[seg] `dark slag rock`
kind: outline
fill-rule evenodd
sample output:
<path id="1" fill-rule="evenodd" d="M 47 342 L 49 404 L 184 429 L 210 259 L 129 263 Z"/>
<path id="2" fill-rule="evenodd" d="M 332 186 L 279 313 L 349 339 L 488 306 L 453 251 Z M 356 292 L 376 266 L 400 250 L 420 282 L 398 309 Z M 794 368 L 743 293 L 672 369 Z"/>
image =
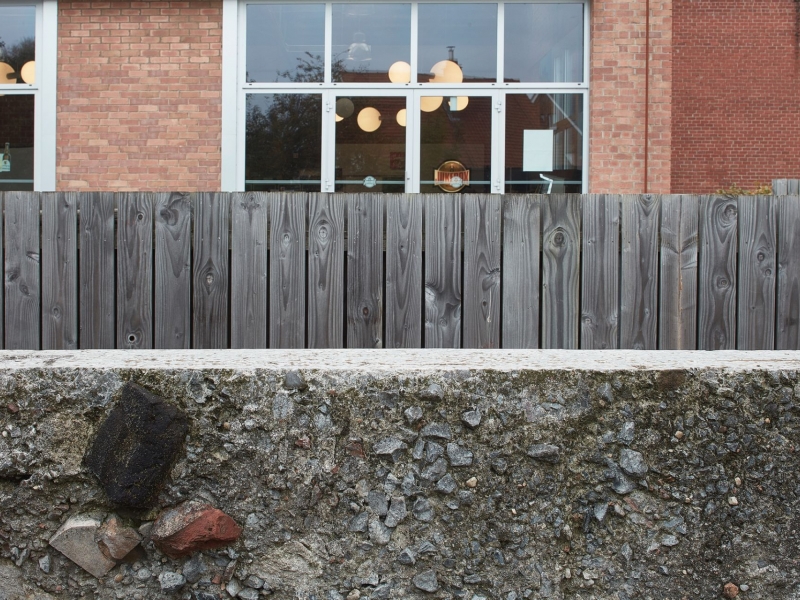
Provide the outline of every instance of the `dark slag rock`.
<path id="1" fill-rule="evenodd" d="M 112 503 L 133 508 L 148 508 L 154 506 L 158 496 L 179 453 L 188 429 L 188 417 L 176 407 L 137 385 L 128 382 L 123 388 L 120 400 L 100 427 L 94 441 L 85 458 L 86 465 L 99 480 Z"/>

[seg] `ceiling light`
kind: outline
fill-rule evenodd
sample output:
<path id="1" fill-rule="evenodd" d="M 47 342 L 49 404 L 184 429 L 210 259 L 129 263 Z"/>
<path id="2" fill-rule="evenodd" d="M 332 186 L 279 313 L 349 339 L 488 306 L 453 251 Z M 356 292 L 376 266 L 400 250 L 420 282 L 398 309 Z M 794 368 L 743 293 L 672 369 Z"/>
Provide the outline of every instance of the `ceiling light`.
<path id="1" fill-rule="evenodd" d="M 460 66 L 455 62 L 448 60 L 444 60 L 437 63 L 431 68 L 431 73 L 435 76 L 429 81 L 432 83 L 445 83 L 450 84 L 463 82 L 463 72 Z"/>
<path id="2" fill-rule="evenodd" d="M 20 76 L 23 81 L 29 84 L 35 84 L 36 66 L 34 61 L 29 61 L 23 65 L 20 71 Z"/>
<path id="3" fill-rule="evenodd" d="M 434 112 L 442 105 L 443 101 L 443 97 L 422 97 L 420 101 L 420 108 L 422 112 Z"/>
<path id="4" fill-rule="evenodd" d="M 411 68 L 409 64 L 403 61 L 396 61 L 389 69 L 388 74 L 391 82 L 401 84 L 406 83 L 410 83 L 411 79 Z"/>
<path id="5" fill-rule="evenodd" d="M 396 116 L 397 123 L 402 127 L 406 127 L 407 123 L 407 111 L 404 107 L 404 109 L 399 110 Z"/>
<path id="6" fill-rule="evenodd" d="M 449 106 L 451 111 L 459 111 L 463 110 L 468 106 L 469 102 L 469 97 L 466 96 L 462 97 L 451 97 L 449 101 Z"/>
<path id="7" fill-rule="evenodd" d="M 372 107 L 368 107 L 361 110 L 358 115 L 357 120 L 359 127 L 366 132 L 374 132 L 381 126 L 381 115 L 379 111 Z"/>

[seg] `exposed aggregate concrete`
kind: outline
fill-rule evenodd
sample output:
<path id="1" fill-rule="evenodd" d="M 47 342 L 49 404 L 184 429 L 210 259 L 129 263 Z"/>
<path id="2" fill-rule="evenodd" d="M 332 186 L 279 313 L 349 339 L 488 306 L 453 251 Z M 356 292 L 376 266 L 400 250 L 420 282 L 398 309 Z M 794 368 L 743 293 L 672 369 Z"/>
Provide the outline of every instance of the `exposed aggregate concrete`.
<path id="1" fill-rule="evenodd" d="M 336 352 L 323 353 L 0 353 L 0 598 L 278 598 L 316 600 L 403 598 L 518 599 L 522 598 L 643 599 L 721 598 L 735 587 L 739 598 L 787 599 L 800 597 L 797 476 L 800 415 L 800 353 L 492 353 Z M 88 447 L 130 380 L 173 403 L 189 416 L 189 433 L 155 510 L 125 511 L 114 508 L 83 461 Z M 148 537 L 159 511 L 188 500 L 207 502 L 231 515 L 244 531 L 235 546 L 174 560 L 160 554 Z M 145 538 L 143 544 L 103 578 L 96 579 L 47 544 L 69 517 L 89 514 L 101 521 L 113 512 Z"/>

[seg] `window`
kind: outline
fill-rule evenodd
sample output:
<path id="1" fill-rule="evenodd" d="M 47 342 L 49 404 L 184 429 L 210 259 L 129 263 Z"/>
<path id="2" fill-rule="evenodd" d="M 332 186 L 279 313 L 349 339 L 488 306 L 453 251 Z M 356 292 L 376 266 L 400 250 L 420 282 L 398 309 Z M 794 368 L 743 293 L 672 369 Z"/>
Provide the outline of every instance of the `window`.
<path id="1" fill-rule="evenodd" d="M 223 190 L 358 192 L 581 192 L 587 190 L 585 130 L 588 94 L 588 1 L 481 1 L 352 2 L 225 0 L 223 164 Z"/>
<path id="2" fill-rule="evenodd" d="M 56 2 L 10 2 L 0 1 L 0 191 L 51 190 L 55 189 L 55 119 L 56 27 Z"/>

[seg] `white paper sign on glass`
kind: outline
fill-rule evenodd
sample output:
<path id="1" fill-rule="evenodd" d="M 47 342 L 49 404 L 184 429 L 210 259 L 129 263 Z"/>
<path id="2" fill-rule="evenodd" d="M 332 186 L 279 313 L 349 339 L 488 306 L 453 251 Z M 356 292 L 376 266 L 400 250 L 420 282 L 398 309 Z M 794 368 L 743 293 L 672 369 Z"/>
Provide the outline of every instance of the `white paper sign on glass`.
<path id="1" fill-rule="evenodd" d="M 549 130 L 524 130 L 523 135 L 523 171 L 528 172 L 553 172 L 553 149 L 554 131 Z"/>

